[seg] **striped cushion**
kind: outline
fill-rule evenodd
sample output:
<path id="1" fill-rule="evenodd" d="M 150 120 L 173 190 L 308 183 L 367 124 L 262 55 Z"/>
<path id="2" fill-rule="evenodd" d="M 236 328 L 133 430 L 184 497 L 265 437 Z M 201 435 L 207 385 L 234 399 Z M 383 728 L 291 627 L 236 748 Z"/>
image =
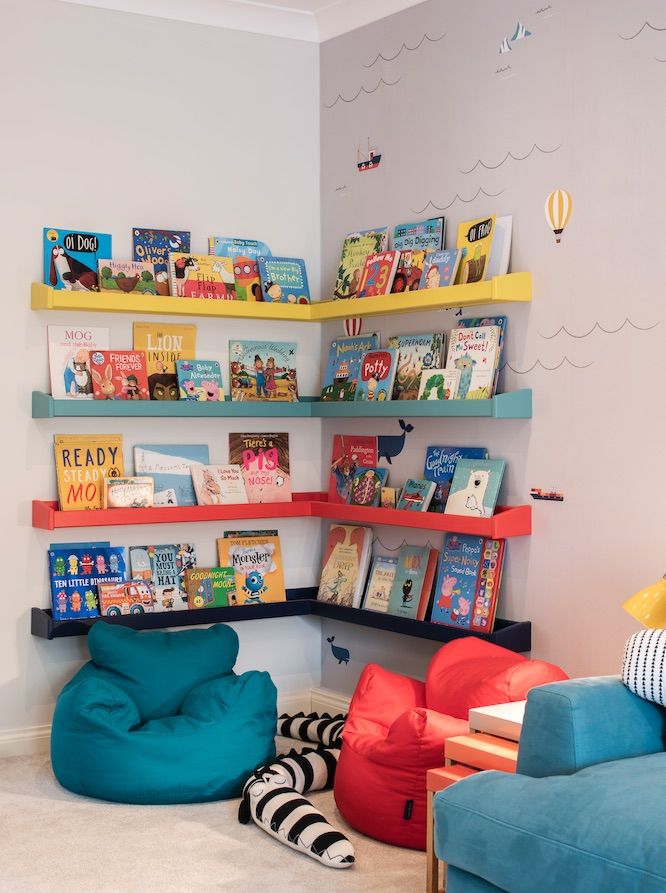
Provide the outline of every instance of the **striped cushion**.
<path id="1" fill-rule="evenodd" d="M 342 714 L 332 716 L 327 713 L 319 714 L 315 713 L 305 714 L 301 712 L 294 715 L 283 714 L 278 719 L 278 734 L 290 738 L 322 744 L 326 747 L 340 747 L 342 742 L 342 734 L 346 716 Z"/>
<path id="2" fill-rule="evenodd" d="M 646 629 L 632 635 L 626 642 L 622 668 L 622 681 L 635 695 L 666 707 L 666 629 Z"/>

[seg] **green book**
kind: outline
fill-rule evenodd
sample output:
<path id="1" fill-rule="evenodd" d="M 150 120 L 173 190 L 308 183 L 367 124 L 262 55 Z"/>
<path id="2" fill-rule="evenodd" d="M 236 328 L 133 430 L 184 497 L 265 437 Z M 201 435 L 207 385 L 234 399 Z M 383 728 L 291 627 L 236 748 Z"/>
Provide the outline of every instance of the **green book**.
<path id="1" fill-rule="evenodd" d="M 186 585 L 188 609 L 212 608 L 236 605 L 236 594 L 235 575 L 233 567 L 224 567 L 202 568 L 197 567 L 186 570 Z"/>

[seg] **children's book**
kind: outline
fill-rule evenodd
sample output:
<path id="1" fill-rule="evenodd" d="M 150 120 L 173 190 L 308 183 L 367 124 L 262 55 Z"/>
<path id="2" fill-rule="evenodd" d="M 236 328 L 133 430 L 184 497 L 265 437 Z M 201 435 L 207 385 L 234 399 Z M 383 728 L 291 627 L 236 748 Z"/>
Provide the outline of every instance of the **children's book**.
<path id="1" fill-rule="evenodd" d="M 196 348 L 196 326 L 187 324 L 151 323 L 133 322 L 133 350 L 145 350 L 150 400 L 176 400 L 180 398 L 175 364 L 178 359 L 194 359 Z"/>
<path id="2" fill-rule="evenodd" d="M 188 543 L 139 546 L 129 546 L 129 558 L 132 579 L 149 583 L 153 594 L 154 612 L 184 610 L 187 606 L 187 595 L 184 576 L 187 570 L 196 566 L 196 554 L 194 545 Z"/>
<path id="3" fill-rule="evenodd" d="M 130 614 L 141 614 L 146 612 L 153 613 L 155 606 L 155 598 L 151 586 L 147 583 L 137 580 L 127 580 L 116 583 L 99 583 L 98 588 L 98 598 L 101 615 L 111 617 Z"/>
<path id="4" fill-rule="evenodd" d="M 376 468 L 378 460 L 378 442 L 376 436 L 345 434 L 335 434 L 333 439 L 329 478 L 328 503 L 347 503 L 351 492 L 351 485 L 358 469 Z"/>
<path id="5" fill-rule="evenodd" d="M 458 369 L 461 373 L 460 379 L 455 399 L 490 399 L 493 395 L 493 388 L 500 350 L 499 345 L 501 330 L 499 326 L 486 325 L 471 328 L 463 327 L 451 329 L 446 364 L 446 369 Z"/>
<path id="6" fill-rule="evenodd" d="M 320 581 L 317 599 L 346 607 L 359 608 L 371 556 L 372 542 L 372 530 L 366 527 L 336 524 L 331 524 L 324 551 Z"/>
<path id="7" fill-rule="evenodd" d="M 444 242 L 446 227 L 446 217 L 437 217 L 413 223 L 408 223 L 396 225 L 393 232 L 393 248 L 400 251 L 415 250 L 430 252 L 440 250 Z"/>
<path id="8" fill-rule="evenodd" d="M 258 240 L 233 237 L 224 237 L 212 236 L 208 239 L 209 255 L 229 257 L 235 259 L 240 256 L 257 259 L 261 256 L 266 257 L 271 257 L 271 252 L 268 246 L 265 242 Z"/>
<path id="9" fill-rule="evenodd" d="M 414 479 L 410 478 L 404 483 L 397 506 L 398 509 L 403 510 L 422 512 L 427 511 L 436 488 L 436 484 L 430 480 Z"/>
<path id="10" fill-rule="evenodd" d="M 426 255 L 426 251 L 409 249 L 400 252 L 399 262 L 393 280 L 391 290 L 392 293 L 400 293 L 408 291 L 417 290 L 420 286 L 421 279 Z"/>
<path id="11" fill-rule="evenodd" d="M 159 495 L 171 490 L 174 494 L 175 506 L 197 505 L 191 472 L 192 464 L 209 465 L 209 450 L 206 444 L 197 444 L 171 445 L 173 444 L 155 445 L 137 444 L 134 448 L 134 474 L 149 476 L 154 480 L 155 505 L 166 503 L 164 497 Z"/>
<path id="12" fill-rule="evenodd" d="M 461 257 L 461 251 L 457 249 L 448 249 L 427 254 L 424 263 L 419 288 L 426 289 L 445 287 L 454 283 Z"/>
<path id="13" fill-rule="evenodd" d="M 219 566 L 233 567 L 235 572 L 236 602 L 240 605 L 260 604 L 287 600 L 284 580 L 280 541 L 278 536 L 258 534 L 223 538 L 217 540 Z"/>
<path id="14" fill-rule="evenodd" d="M 241 469 L 238 464 L 229 464 L 225 465 L 191 465 L 191 471 L 193 484 L 198 505 L 222 505 L 245 504 L 249 502 Z"/>
<path id="15" fill-rule="evenodd" d="M 498 346 L 495 356 L 495 366 L 492 389 L 492 395 L 497 394 L 500 369 L 504 345 L 506 336 L 507 318 L 505 315 L 489 317 L 479 317 L 463 318 L 458 321 L 458 328 L 473 328 L 489 326 L 495 326 L 499 328 Z"/>
<path id="16" fill-rule="evenodd" d="M 490 279 L 495 276 L 507 274 L 509 270 L 512 233 L 512 215 L 496 217 L 489 260 L 487 265 L 486 278 Z"/>
<path id="17" fill-rule="evenodd" d="M 434 369 L 426 370 L 422 375 L 419 387 L 418 396 L 418 400 L 452 400 L 456 398 L 461 376 L 461 369 Z"/>
<path id="18" fill-rule="evenodd" d="M 395 509 L 396 508 L 399 492 L 398 488 L 382 486 L 381 490 L 380 501 L 380 507 L 383 508 Z"/>
<path id="19" fill-rule="evenodd" d="M 350 233 L 344 240 L 334 293 L 334 299 L 356 298 L 362 272 L 367 256 L 388 250 L 388 226 L 377 229 Z"/>
<path id="20" fill-rule="evenodd" d="M 93 390 L 94 400 L 149 400 L 149 393 L 145 351 L 93 350 L 90 355 L 90 369 L 93 381 Z"/>
<path id="21" fill-rule="evenodd" d="M 432 512 L 443 513 L 449 494 L 454 472 L 458 461 L 463 458 L 472 459 L 488 459 L 488 450 L 484 447 L 471 447 L 437 446 L 427 446 L 424 469 L 424 478 L 435 483 L 436 487 L 428 510 Z"/>
<path id="22" fill-rule="evenodd" d="M 133 228 L 132 234 L 133 240 L 133 260 L 152 263 L 154 268 L 157 294 L 164 296 L 169 294 L 169 278 L 168 257 L 170 252 L 179 252 L 188 253 L 190 249 L 190 231 L 175 231 L 162 229 L 140 228 Z"/>
<path id="23" fill-rule="evenodd" d="M 233 567 L 224 567 L 202 568 L 197 567 L 189 569 L 185 572 L 185 583 L 187 595 L 187 605 L 189 609 L 213 608 L 230 606 L 237 603 L 235 575 Z"/>
<path id="24" fill-rule="evenodd" d="M 382 613 L 388 613 L 390 591 L 396 574 L 398 559 L 394 557 L 380 556 L 373 556 L 362 605 L 362 609 L 376 611 Z"/>
<path id="25" fill-rule="evenodd" d="M 309 304 L 311 300 L 306 268 L 304 260 L 297 258 L 268 256 L 259 256 L 258 265 L 263 297 L 264 302 L 302 304 Z"/>
<path id="26" fill-rule="evenodd" d="M 354 399 L 356 389 L 360 373 L 360 367 L 363 356 L 369 351 L 376 350 L 379 346 L 379 336 L 375 333 L 364 336 L 361 335 L 335 339 L 330 345 L 327 363 L 322 383 L 321 400 L 326 401 L 345 401 Z"/>
<path id="27" fill-rule="evenodd" d="M 469 629 L 479 632 L 492 632 L 501 580 L 504 554 L 504 541 L 469 535 L 447 533 L 440 557 L 431 615 L 432 622 Z"/>
<path id="28" fill-rule="evenodd" d="M 376 467 L 366 469 L 362 468 L 358 469 L 351 484 L 349 499 L 349 504 L 368 507 L 379 507 L 382 489 L 388 477 L 388 469 Z"/>
<path id="29" fill-rule="evenodd" d="M 171 295 L 178 297 L 224 300 L 235 300 L 235 278 L 232 258 L 226 257 L 177 252 L 169 252 L 169 268 Z"/>
<path id="30" fill-rule="evenodd" d="M 234 340 L 229 342 L 229 350 L 231 393 L 232 400 L 245 402 L 252 401 L 277 400 L 298 402 L 296 343 L 292 342 L 262 341 L 242 341 Z"/>
<path id="31" fill-rule="evenodd" d="M 45 227 L 43 231 L 44 259 L 44 282 L 55 289 L 62 290 L 95 291 L 99 290 L 98 273 L 98 262 L 100 258 L 112 257 L 112 238 L 110 234 L 92 233 Z"/>
<path id="32" fill-rule="evenodd" d="M 393 389 L 398 360 L 398 349 L 387 348 L 368 352 L 364 356 L 361 362 L 360 375 L 355 394 L 355 401 L 383 401 L 392 399 Z"/>
<path id="33" fill-rule="evenodd" d="M 247 499 L 251 503 L 274 502 L 286 502 L 292 499 L 290 472 L 289 445 L 289 433 L 229 433 L 229 461 L 239 467 L 244 481 Z"/>
<path id="34" fill-rule="evenodd" d="M 403 545 L 398 553 L 396 571 L 389 595 L 389 613 L 412 619 L 423 619 L 428 605 L 437 565 L 437 550 L 424 546 Z"/>
<path id="35" fill-rule="evenodd" d="M 134 477 L 105 478 L 102 508 L 106 509 L 117 508 L 147 508 L 153 506 L 154 492 L 154 482 L 152 478 L 148 477 L 132 476 Z"/>
<path id="36" fill-rule="evenodd" d="M 126 294 L 131 293 L 157 295 L 154 264 L 140 261 L 120 261 L 109 259 L 99 259 L 98 264 L 98 273 L 100 289 Z"/>
<path id="37" fill-rule="evenodd" d="M 74 619 L 99 616 L 99 608 L 97 588 L 101 583 L 116 583 L 125 579 L 125 561 L 124 548 L 91 543 L 91 547 L 72 545 L 62 548 L 50 549 L 48 554 L 52 601 L 53 619 L 58 620 Z"/>
<path id="38" fill-rule="evenodd" d="M 122 435 L 54 435 L 55 462 L 59 507 L 61 511 L 73 511 L 103 508 L 104 478 L 120 478 L 124 473 L 122 446 Z"/>
<path id="39" fill-rule="evenodd" d="M 63 326 L 51 325 L 47 326 L 50 380 L 52 396 L 57 399 L 70 398 L 93 399 L 93 381 L 90 368 L 90 353 L 96 350 L 107 350 L 109 345 L 109 329 L 104 327 L 94 327 L 71 324 Z"/>
<path id="40" fill-rule="evenodd" d="M 258 257 L 271 257 L 271 252 L 266 243 L 256 240 L 237 238 L 209 237 L 209 254 L 232 258 L 236 293 L 236 300 L 247 301 L 262 301 L 261 282 L 259 272 Z"/>
<path id="41" fill-rule="evenodd" d="M 492 243 L 495 220 L 495 214 L 485 218 L 463 222 L 459 224 L 457 238 L 457 248 L 461 250 L 461 256 L 455 284 L 463 284 L 476 282 L 484 279 Z"/>
<path id="42" fill-rule="evenodd" d="M 180 399 L 195 402 L 207 402 L 224 401 L 224 392 L 219 361 L 199 360 L 188 360 L 176 360 L 176 371 L 179 385 Z"/>
<path id="43" fill-rule="evenodd" d="M 423 371 L 437 368 L 440 364 L 443 341 L 442 335 L 438 333 L 428 333 L 420 335 L 405 335 L 393 336 L 388 339 L 388 348 L 398 349 L 398 359 L 393 391 L 393 399 L 417 399 Z"/>
<path id="44" fill-rule="evenodd" d="M 359 298 L 385 295 L 390 293 L 400 257 L 400 253 L 396 251 L 386 251 L 386 252 L 369 255 L 366 259 L 359 284 L 357 293 Z"/>
<path id="45" fill-rule="evenodd" d="M 472 459 L 462 458 L 457 461 L 444 513 L 489 518 L 494 512 L 505 467 L 505 459 Z"/>

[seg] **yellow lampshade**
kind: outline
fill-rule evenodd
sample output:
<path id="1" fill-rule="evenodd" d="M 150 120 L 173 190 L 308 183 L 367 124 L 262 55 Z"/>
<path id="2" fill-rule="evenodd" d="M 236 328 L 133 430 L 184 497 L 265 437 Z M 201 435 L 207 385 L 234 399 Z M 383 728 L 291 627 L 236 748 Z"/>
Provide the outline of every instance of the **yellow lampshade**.
<path id="1" fill-rule="evenodd" d="M 623 605 L 625 611 L 648 628 L 666 628 L 666 577 L 665 577 L 641 590 L 629 598 Z"/>

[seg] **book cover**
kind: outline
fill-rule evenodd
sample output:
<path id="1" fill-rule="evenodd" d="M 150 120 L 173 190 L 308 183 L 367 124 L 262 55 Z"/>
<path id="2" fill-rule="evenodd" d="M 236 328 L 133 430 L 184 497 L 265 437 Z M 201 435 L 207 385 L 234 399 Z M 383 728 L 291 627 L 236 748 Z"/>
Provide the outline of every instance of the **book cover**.
<path id="1" fill-rule="evenodd" d="M 399 492 L 398 488 L 382 486 L 381 490 L 380 501 L 380 507 L 383 508 L 395 509 L 396 507 Z"/>
<path id="2" fill-rule="evenodd" d="M 426 251 L 409 249 L 400 252 L 399 260 L 392 283 L 391 293 L 400 293 L 419 289 L 426 255 Z"/>
<path id="3" fill-rule="evenodd" d="M 490 399 L 493 395 L 493 386 L 499 351 L 500 326 L 480 326 L 471 328 L 463 327 L 451 329 L 446 364 L 447 369 L 458 369 L 461 373 L 460 381 L 455 399 Z"/>
<path id="4" fill-rule="evenodd" d="M 175 362 L 179 359 L 194 359 L 196 350 L 196 326 L 184 324 L 154 323 L 133 322 L 133 349 L 145 351 L 150 400 L 176 400 L 180 399 Z"/>
<path id="5" fill-rule="evenodd" d="M 147 477 L 132 476 L 134 477 L 104 478 L 103 502 L 101 506 L 105 509 L 109 508 L 147 508 L 153 506 L 154 488 L 153 478 Z"/>
<path id="6" fill-rule="evenodd" d="M 456 398 L 458 391 L 461 375 L 461 369 L 435 369 L 426 370 L 422 375 L 419 387 L 418 396 L 418 400 L 452 400 Z"/>
<path id="7" fill-rule="evenodd" d="M 361 362 L 359 381 L 355 393 L 355 401 L 383 401 L 391 399 L 397 367 L 398 357 L 397 349 L 387 348 L 368 352 L 364 356 Z"/>
<path id="8" fill-rule="evenodd" d="M 247 495 L 247 500 L 251 503 L 274 502 L 286 502 L 292 499 L 290 472 L 289 445 L 289 433 L 229 433 L 229 461 L 240 467 Z"/>
<path id="9" fill-rule="evenodd" d="M 359 607 L 371 555 L 372 539 L 372 529 L 358 526 L 331 524 L 324 552 L 317 599 L 346 607 Z"/>
<path id="10" fill-rule="evenodd" d="M 369 255 L 366 259 L 359 284 L 357 294 L 359 298 L 385 295 L 390 293 L 400 257 L 400 253 L 396 251 L 386 251 L 386 252 Z"/>
<path id="11" fill-rule="evenodd" d="M 393 392 L 393 399 L 417 399 L 423 371 L 434 369 L 440 365 L 443 340 L 441 333 L 427 333 L 419 335 L 405 335 L 391 336 L 388 340 L 388 347 L 398 351 L 398 357 Z"/>
<path id="12" fill-rule="evenodd" d="M 93 350 L 90 355 L 90 369 L 93 381 L 93 395 L 95 400 L 149 400 L 149 392 L 145 351 Z"/>
<path id="13" fill-rule="evenodd" d="M 376 611 L 382 613 L 388 613 L 390 591 L 395 577 L 398 561 L 396 557 L 375 556 L 372 560 L 362 605 L 362 609 Z"/>
<path id="14" fill-rule="evenodd" d="M 179 252 L 188 253 L 190 249 L 190 231 L 175 231 L 163 229 L 141 228 L 133 228 L 132 232 L 133 246 L 133 260 L 152 263 L 154 268 L 157 294 L 164 296 L 170 294 L 169 283 L 169 276 L 168 257 L 170 252 Z"/>
<path id="15" fill-rule="evenodd" d="M 406 618 L 417 619 L 422 596 L 426 599 L 430 594 L 425 592 L 425 587 L 431 551 L 435 551 L 426 546 L 403 545 L 398 553 L 396 571 L 389 595 L 389 613 Z"/>
<path id="16" fill-rule="evenodd" d="M 264 302 L 303 304 L 309 304 L 311 300 L 306 268 L 304 260 L 299 258 L 267 256 L 259 256 L 258 261 L 258 266 Z"/>
<path id="17" fill-rule="evenodd" d="M 329 468 L 329 478 L 328 499 L 329 503 L 348 503 L 352 482 L 355 478 L 357 469 L 376 468 L 378 460 L 378 444 L 376 436 L 335 434 L 333 438 L 331 460 Z"/>
<path id="18" fill-rule="evenodd" d="M 457 248 L 461 250 L 461 255 L 455 284 L 463 284 L 476 282 L 484 279 L 492 243 L 495 220 L 495 214 L 488 217 L 459 223 L 457 238 Z"/>
<path id="19" fill-rule="evenodd" d="M 101 616 L 113 617 L 130 614 L 135 615 L 148 612 L 152 613 L 154 609 L 155 599 L 150 585 L 141 581 L 130 580 L 116 583 L 99 583 L 98 588 L 98 598 Z"/>
<path id="20" fill-rule="evenodd" d="M 229 342 L 230 382 L 232 400 L 246 402 L 251 401 L 280 400 L 298 403 L 297 368 L 297 345 L 293 342 L 261 341 L 244 341 L 234 340 Z"/>
<path id="21" fill-rule="evenodd" d="M 439 251 L 444 243 L 446 228 L 446 217 L 436 217 L 413 223 L 398 224 L 393 229 L 393 248 L 400 251 L 415 250 L 426 252 Z"/>
<path id="22" fill-rule="evenodd" d="M 224 567 L 202 568 L 197 567 L 189 569 L 185 572 L 185 581 L 188 609 L 214 608 L 231 606 L 237 604 L 235 574 L 233 567 Z"/>
<path id="23" fill-rule="evenodd" d="M 374 333 L 366 336 L 354 336 L 337 339 L 331 342 L 326 366 L 322 382 L 321 400 L 328 401 L 340 401 L 353 400 L 357 386 L 362 358 L 366 353 L 379 348 L 379 336 Z"/>
<path id="24" fill-rule="evenodd" d="M 419 285 L 419 289 L 427 289 L 444 287 L 454 284 L 461 257 L 461 251 L 457 249 L 448 249 L 430 253 L 425 256 L 421 278 Z"/>
<path id="25" fill-rule="evenodd" d="M 121 478 L 124 473 L 122 446 L 122 435 L 54 435 L 55 462 L 59 507 L 61 511 L 71 511 L 101 509 L 103 504 L 104 478 Z"/>
<path id="26" fill-rule="evenodd" d="M 94 327 L 71 324 L 62 326 L 54 325 L 47 326 L 48 349 L 51 393 L 55 399 L 73 398 L 84 399 L 93 399 L 93 381 L 90 368 L 90 355 L 92 351 L 109 349 L 109 329 L 105 327 Z"/>
<path id="27" fill-rule="evenodd" d="M 220 300 L 235 300 L 235 279 L 232 259 L 228 257 L 177 252 L 169 252 L 169 270 L 171 294 L 178 297 Z"/>
<path id="28" fill-rule="evenodd" d="M 235 574 L 236 600 L 239 605 L 261 604 L 286 600 L 286 592 L 283 573 L 283 567 L 279 537 L 262 534 L 221 538 L 217 540 L 219 566 L 233 567 Z"/>
<path id="29" fill-rule="evenodd" d="M 244 504 L 249 502 L 242 473 L 239 464 L 228 464 L 226 465 L 191 465 L 192 480 L 198 505 L 221 505 Z"/>
<path id="30" fill-rule="evenodd" d="M 266 243 L 259 240 L 234 237 L 225 237 L 211 236 L 208 240 L 209 254 L 217 256 L 230 257 L 234 260 L 238 257 L 243 257 L 257 259 L 261 256 L 266 257 L 272 256 L 271 251 Z"/>
<path id="31" fill-rule="evenodd" d="M 131 293 L 157 295 L 154 264 L 141 261 L 121 261 L 110 259 L 99 259 L 98 264 L 98 274 L 100 289 L 110 291 L 115 291 L 125 294 Z"/>
<path id="32" fill-rule="evenodd" d="M 187 444 L 183 445 L 161 444 L 152 445 L 138 444 L 134 448 L 134 474 L 151 477 L 154 481 L 155 505 L 164 504 L 159 495 L 171 490 L 174 492 L 176 502 L 171 504 L 182 506 L 197 504 L 191 473 L 192 464 L 209 465 L 209 450 L 207 444 Z"/>
<path id="33" fill-rule="evenodd" d="M 388 244 L 388 226 L 378 229 L 356 232 L 348 234 L 343 243 L 340 265 L 338 269 L 334 294 L 334 299 L 356 298 L 362 272 L 366 258 L 370 255 L 386 251 Z"/>
<path id="34" fill-rule="evenodd" d="M 508 273 L 510 265 L 510 259 L 512 232 L 512 215 L 496 217 L 494 229 L 492 244 L 486 272 L 486 278 L 489 279 L 499 275 L 504 275 Z"/>
<path id="35" fill-rule="evenodd" d="M 100 258 L 112 257 L 112 235 L 102 233 L 91 233 L 44 227 L 43 231 L 44 263 L 44 283 L 58 290 L 99 291 L 98 275 L 98 262 Z"/>
<path id="36" fill-rule="evenodd" d="M 489 518 L 494 512 L 505 467 L 505 459 L 472 459 L 462 458 L 457 461 L 444 513 Z"/>
<path id="37" fill-rule="evenodd" d="M 262 301 L 261 282 L 259 272 L 258 257 L 271 257 L 271 252 L 268 246 L 262 241 L 249 239 L 218 237 L 209 237 L 209 254 L 232 258 L 236 293 L 236 300 L 247 301 Z"/>
<path id="38" fill-rule="evenodd" d="M 374 468 L 362 468 L 358 469 L 351 483 L 349 498 L 349 504 L 370 507 L 379 507 L 382 489 L 388 477 L 388 469 L 376 467 Z"/>
<path id="39" fill-rule="evenodd" d="M 424 467 L 424 478 L 435 483 L 436 487 L 428 511 L 439 513 L 443 513 L 449 495 L 451 483 L 457 462 L 462 458 L 473 459 L 488 459 L 488 450 L 484 447 L 472 447 L 438 446 L 433 445 L 427 447 Z"/>
<path id="40" fill-rule="evenodd" d="M 218 361 L 206 360 L 178 359 L 175 364 L 179 387 L 180 399 L 196 402 L 225 401 L 220 365 Z"/>
<path id="41" fill-rule="evenodd" d="M 187 607 L 187 595 L 184 576 L 187 570 L 196 566 L 196 552 L 193 544 L 186 543 L 182 544 L 170 544 L 135 546 L 129 546 L 129 558 L 132 580 L 148 583 L 152 591 L 155 612 L 161 612 L 183 610 Z"/>
<path id="42" fill-rule="evenodd" d="M 495 354 L 494 374 L 492 388 L 492 395 L 497 393 L 498 387 L 500 368 L 506 336 L 507 320 L 507 316 L 503 315 L 483 317 L 467 317 L 463 318 L 458 321 L 458 328 L 473 328 L 491 326 L 499 328 L 497 352 Z"/>
<path id="43" fill-rule="evenodd" d="M 403 510 L 422 512 L 428 511 L 430 503 L 436 488 L 436 484 L 428 480 L 410 478 L 405 481 L 397 506 L 398 509 Z"/>
<path id="44" fill-rule="evenodd" d="M 75 619 L 99 616 L 98 588 L 101 583 L 116 583 L 125 579 L 125 559 L 124 548 L 103 546 L 91 543 L 91 547 L 71 545 L 64 548 L 50 549 L 48 554 L 53 616 L 55 620 Z"/>

